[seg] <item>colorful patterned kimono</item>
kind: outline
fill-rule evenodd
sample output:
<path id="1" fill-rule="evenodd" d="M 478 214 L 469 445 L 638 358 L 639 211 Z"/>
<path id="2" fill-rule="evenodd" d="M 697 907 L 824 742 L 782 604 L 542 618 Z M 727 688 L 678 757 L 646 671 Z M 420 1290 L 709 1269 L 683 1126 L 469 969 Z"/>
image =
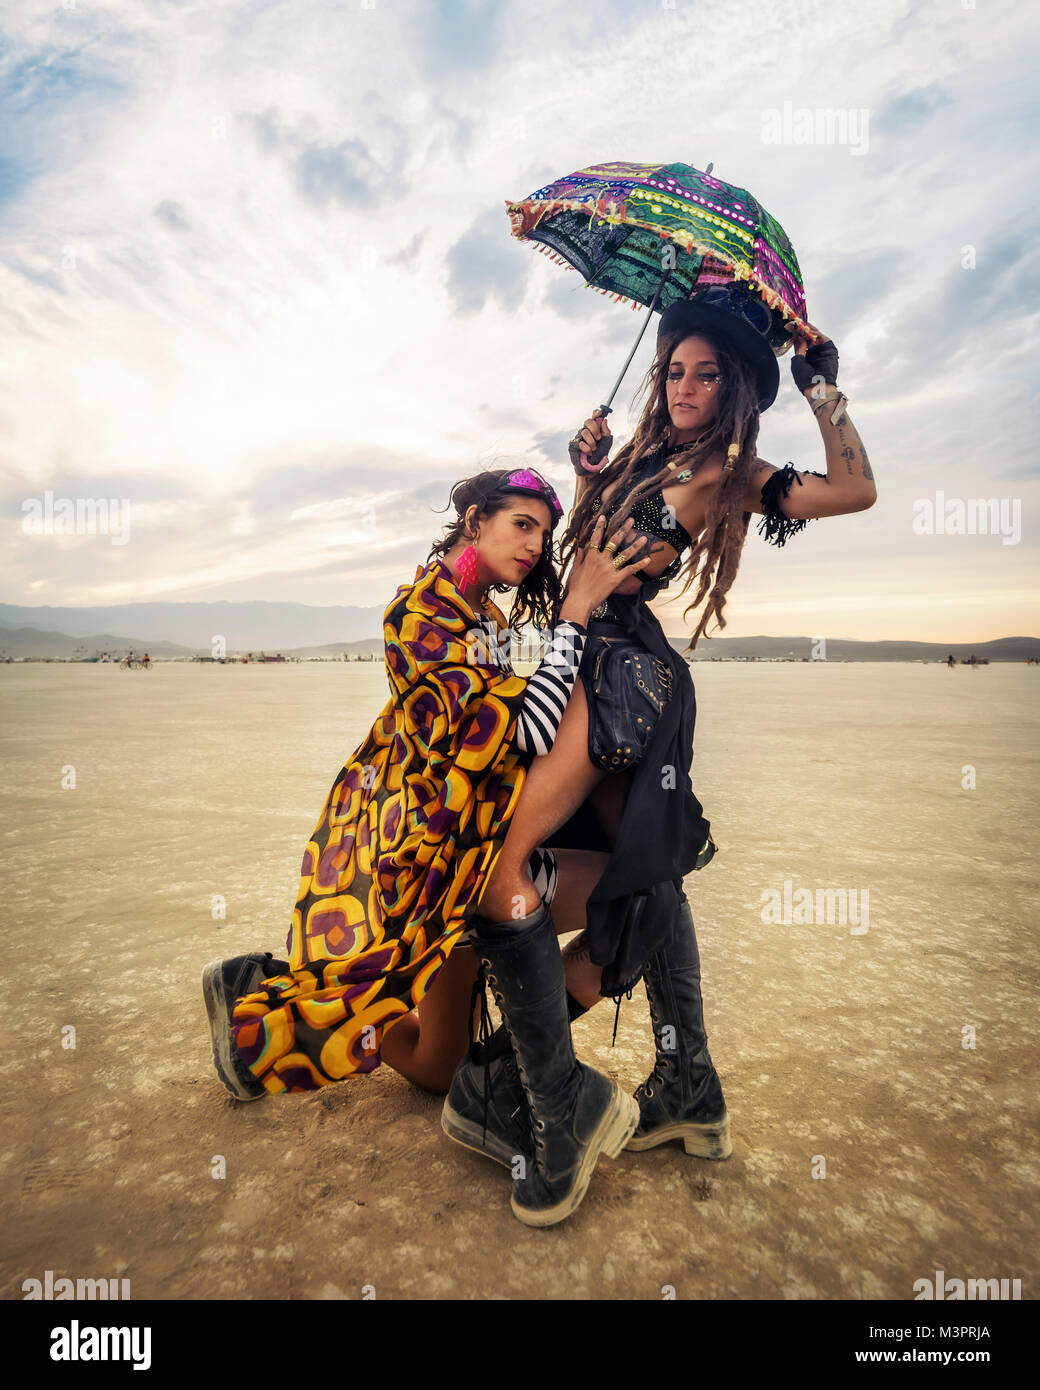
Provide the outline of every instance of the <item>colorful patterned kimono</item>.
<path id="1" fill-rule="evenodd" d="M 422 1000 L 469 922 L 501 849 L 531 761 L 516 748 L 514 735 L 527 684 L 480 641 L 477 615 L 456 589 L 446 563 L 435 559 L 412 584 L 402 586 L 384 614 L 385 657 L 392 695 L 367 737 L 338 774 L 303 859 L 299 892 L 287 944 L 291 973 L 265 980 L 262 990 L 237 1001 L 233 1029 L 238 1053 L 270 1093 L 311 1090 L 378 1067 L 382 1034 Z"/>

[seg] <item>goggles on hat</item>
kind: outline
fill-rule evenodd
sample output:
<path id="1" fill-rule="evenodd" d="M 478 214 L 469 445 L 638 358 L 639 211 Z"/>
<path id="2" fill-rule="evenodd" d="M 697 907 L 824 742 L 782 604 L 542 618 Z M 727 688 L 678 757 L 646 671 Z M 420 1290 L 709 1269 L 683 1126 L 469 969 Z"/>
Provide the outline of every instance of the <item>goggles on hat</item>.
<path id="1" fill-rule="evenodd" d="M 699 293 L 688 302 L 693 305 L 705 305 L 726 311 L 737 316 L 764 337 L 769 333 L 772 322 L 771 312 L 761 301 L 737 285 L 713 286 Z"/>

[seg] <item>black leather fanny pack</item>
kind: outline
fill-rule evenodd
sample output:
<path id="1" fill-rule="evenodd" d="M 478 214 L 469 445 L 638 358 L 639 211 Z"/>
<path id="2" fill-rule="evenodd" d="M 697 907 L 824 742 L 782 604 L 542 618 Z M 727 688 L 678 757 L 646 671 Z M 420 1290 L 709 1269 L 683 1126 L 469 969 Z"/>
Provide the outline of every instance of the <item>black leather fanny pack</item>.
<path id="1" fill-rule="evenodd" d="M 589 636 L 592 698 L 589 704 L 589 756 L 594 765 L 611 772 L 622 771 L 639 763 L 649 746 L 657 721 L 673 694 L 674 674 L 669 665 L 626 636 L 613 637 L 594 632 Z"/>

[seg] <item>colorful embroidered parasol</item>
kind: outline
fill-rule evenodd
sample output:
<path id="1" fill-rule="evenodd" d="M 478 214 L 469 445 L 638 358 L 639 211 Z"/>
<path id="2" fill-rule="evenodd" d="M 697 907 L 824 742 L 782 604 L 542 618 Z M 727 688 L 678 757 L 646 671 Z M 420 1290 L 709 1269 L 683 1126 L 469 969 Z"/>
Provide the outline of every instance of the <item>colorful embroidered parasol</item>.
<path id="1" fill-rule="evenodd" d="M 558 263 L 574 266 L 591 286 L 619 301 L 662 311 L 675 302 L 698 298 L 707 289 L 739 282 L 769 309 L 772 321 L 764 336 L 776 357 L 789 350 L 795 330 L 814 343 L 824 336 L 806 321 L 804 290 L 797 258 L 786 232 L 748 191 L 713 178 L 710 164 L 705 172 L 684 164 L 642 164 L 615 162 L 589 166 L 543 187 L 520 202 L 505 202 L 513 236 L 536 243 Z M 617 385 L 638 345 L 638 337 Z M 664 254 L 668 243 L 675 255 Z"/>

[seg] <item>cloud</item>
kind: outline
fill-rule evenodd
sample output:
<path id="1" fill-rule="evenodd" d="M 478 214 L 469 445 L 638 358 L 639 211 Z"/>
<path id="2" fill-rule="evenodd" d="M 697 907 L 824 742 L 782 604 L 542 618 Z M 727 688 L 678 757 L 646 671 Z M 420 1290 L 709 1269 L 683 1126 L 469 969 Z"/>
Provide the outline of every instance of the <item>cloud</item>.
<path id="1" fill-rule="evenodd" d="M 27 166 L 10 157 L 0 157 L 0 214 L 8 204 L 15 202 L 29 184 L 32 177 Z"/>
<path id="2" fill-rule="evenodd" d="M 6 476 L 0 483 L 0 516 L 21 518 L 24 514 L 22 503 L 29 497 L 42 498 L 45 489 L 51 491 L 56 498 L 130 499 L 131 507 L 158 504 L 180 504 L 198 496 L 189 482 L 170 474 L 132 475 L 99 472 L 89 478 L 89 491 L 82 476 L 59 472 L 42 482 L 24 477 Z"/>
<path id="3" fill-rule="evenodd" d="M 531 451 L 537 451 L 549 465 L 559 465 L 566 461 L 569 468 L 569 443 L 583 423 L 579 419 L 571 430 L 556 430 L 536 433 Z"/>
<path id="4" fill-rule="evenodd" d="M 303 150 L 295 157 L 296 185 L 305 198 L 322 206 L 334 199 L 343 205 L 370 206 L 375 202 L 375 192 L 379 179 L 378 168 L 364 144 L 357 139 L 347 139 L 334 146 L 315 145 Z"/>
<path id="5" fill-rule="evenodd" d="M 905 296 L 907 283 L 912 283 L 910 272 L 913 256 L 909 248 L 890 244 L 882 247 L 849 249 L 836 255 L 825 275 L 817 277 L 813 284 L 811 318 L 816 314 L 816 306 L 821 306 L 819 326 L 837 341 L 868 314 L 872 314 L 894 297 Z"/>
<path id="6" fill-rule="evenodd" d="M 410 12 L 418 25 L 415 50 L 427 79 L 439 82 L 450 76 L 479 68 L 489 71 L 494 67 L 502 40 L 502 28 L 510 8 L 506 0 L 424 0 Z"/>
<path id="7" fill-rule="evenodd" d="M 958 358 L 970 362 L 971 393 L 976 394 L 984 382 L 992 384 L 1001 374 L 1006 353 L 1017 350 L 1040 301 L 1040 237 L 1031 218 L 1023 215 L 992 228 L 984 240 L 974 247 L 974 269 L 960 246 L 951 243 L 944 247 L 949 269 L 932 268 L 925 290 L 899 296 L 889 318 L 886 334 L 875 343 L 866 360 L 876 391 L 911 394 L 923 376 L 934 377 L 949 369 Z"/>
<path id="8" fill-rule="evenodd" d="M 237 119 L 253 133 L 260 150 L 282 156 L 297 192 L 309 203 L 322 209 L 334 204 L 350 209 L 369 209 L 404 191 L 401 178 L 406 155 L 406 140 L 398 124 L 382 111 L 382 101 L 374 94 L 366 93 L 362 103 L 368 114 L 365 141 L 355 135 L 332 141 L 306 134 L 306 124 L 299 129 L 284 121 L 272 107 L 260 113 L 240 112 Z M 387 153 L 385 159 L 376 155 L 371 146 L 373 134 L 377 134 Z"/>
<path id="9" fill-rule="evenodd" d="M 448 271 L 448 291 L 457 310 L 470 315 L 482 309 L 489 298 L 493 298 L 504 310 L 516 310 L 522 301 L 528 278 L 530 261 L 512 238 L 502 236 L 505 217 L 498 208 L 489 208 L 477 218 L 449 250 L 445 258 Z"/>
<path id="10" fill-rule="evenodd" d="M 76 38 L 90 22 L 76 12 L 63 12 L 56 7 L 57 22 L 71 40 L 67 49 L 48 42 L 19 54 L 19 41 L 9 34 L 0 46 L 0 129 L 9 148 L 0 161 L 0 210 L 14 210 L 58 158 L 68 158 L 100 139 L 106 126 L 133 98 L 134 84 L 124 71 L 117 52 L 95 42 L 76 47 Z M 33 28 L 34 39 L 47 29 Z"/>
<path id="11" fill-rule="evenodd" d="M 386 264 L 413 269 L 430 229 L 426 228 L 416 233 L 396 254 L 386 258 Z"/>
<path id="12" fill-rule="evenodd" d="M 916 88 L 884 103 L 876 113 L 874 120 L 880 129 L 888 127 L 894 130 L 907 126 L 914 126 L 918 134 L 921 125 L 935 113 L 953 102 L 953 97 L 936 81 L 925 87 Z"/>
<path id="13" fill-rule="evenodd" d="M 54 271 L 44 270 L 27 265 L 19 256 L 13 253 L 0 254 L 0 263 L 32 283 L 53 293 L 65 295 L 67 291 L 61 276 Z"/>
<path id="14" fill-rule="evenodd" d="M 162 200 L 153 210 L 157 218 L 173 230 L 178 231 L 186 231 L 190 229 L 190 225 L 180 205 L 173 200 Z"/>
<path id="15" fill-rule="evenodd" d="M 568 488 L 567 439 L 611 387 L 643 320 L 511 237 L 503 204 L 591 161 L 625 158 L 704 163 L 761 198 L 791 234 L 806 278 L 811 317 L 840 342 L 843 383 L 875 466 L 882 500 L 870 513 L 817 525 L 802 568 L 778 551 L 766 581 L 798 602 L 836 568 L 873 578 L 873 557 L 916 578 L 925 546 L 908 531 L 914 488 L 968 496 L 1008 487 L 1035 511 L 1037 468 L 1020 434 L 1036 372 L 1031 348 L 1038 248 L 1026 212 L 1036 177 L 1031 40 L 1038 20 L 1027 6 L 1010 29 L 972 11 L 884 0 L 846 14 L 815 0 L 774 7 L 709 0 L 698 6 L 611 0 L 593 8 L 552 0 L 376 0 L 374 7 L 235 1 L 202 8 L 108 0 L 69 8 L 9 5 L 0 54 L 1 331 L 8 350 L 0 444 L 4 512 L 41 493 L 132 498 L 134 540 L 121 550 L 79 536 L 45 549 L 19 540 L 5 596 L 60 603 L 123 595 L 281 597 L 324 603 L 344 582 L 390 594 L 443 527 L 450 485 L 495 458 L 529 462 Z M 870 151 L 763 145 L 762 110 L 787 101 L 827 109 L 847 103 L 871 110 Z M 782 398 L 764 419 L 760 450 L 770 461 L 823 469 L 820 433 L 784 367 Z M 654 351 L 649 327 L 613 405 L 619 445 L 636 424 L 630 405 Z M 952 600 L 970 597 L 972 575 L 953 544 L 927 553 Z M 359 533 L 346 502 L 351 497 L 372 507 L 373 528 Z M 749 548 L 741 583 L 775 558 Z M 1037 541 L 1027 526 L 1019 552 L 1035 564 Z M 966 244 L 975 247 L 976 270 L 960 269 Z M 739 622 L 740 586 L 727 611 Z"/>
<path id="16" fill-rule="evenodd" d="M 444 127 L 436 138 L 433 148 L 435 153 L 440 146 L 446 147 L 447 154 L 455 161 L 463 161 L 467 156 L 479 129 L 478 121 L 473 117 L 459 113 L 443 105 L 436 95 L 431 102 L 431 114 L 435 123 Z"/>

